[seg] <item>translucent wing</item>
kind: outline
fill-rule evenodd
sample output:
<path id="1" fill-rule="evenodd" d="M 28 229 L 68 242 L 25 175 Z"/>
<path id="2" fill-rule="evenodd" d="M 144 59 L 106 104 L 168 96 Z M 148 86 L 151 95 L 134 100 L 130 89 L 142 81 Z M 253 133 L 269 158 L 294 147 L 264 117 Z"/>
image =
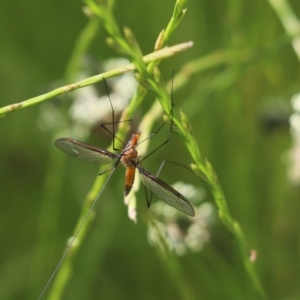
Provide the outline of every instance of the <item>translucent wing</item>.
<path id="1" fill-rule="evenodd" d="M 60 138 L 55 141 L 54 144 L 58 149 L 68 154 L 85 161 L 96 164 L 107 164 L 111 163 L 119 157 L 119 155 L 113 153 L 103 149 L 78 141 L 74 139 L 68 138 Z"/>
<path id="2" fill-rule="evenodd" d="M 167 204 L 184 213 L 190 216 L 195 216 L 195 212 L 194 209 L 187 199 L 177 191 L 167 184 L 149 172 L 144 169 L 139 165 L 137 167 L 139 171 L 141 180 L 146 187 L 155 195 L 162 200 Z"/>

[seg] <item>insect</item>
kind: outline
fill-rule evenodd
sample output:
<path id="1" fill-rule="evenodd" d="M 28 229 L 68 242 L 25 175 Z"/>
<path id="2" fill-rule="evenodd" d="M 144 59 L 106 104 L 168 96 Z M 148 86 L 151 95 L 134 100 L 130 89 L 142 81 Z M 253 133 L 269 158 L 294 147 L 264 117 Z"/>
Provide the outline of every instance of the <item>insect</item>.
<path id="1" fill-rule="evenodd" d="M 136 149 L 141 132 L 137 132 L 135 135 L 134 133 L 122 152 L 117 154 L 71 138 L 61 138 L 55 141 L 54 145 L 60 150 L 79 159 L 96 164 L 105 164 L 114 163 L 114 169 L 121 163 L 126 168 L 125 183 L 124 196 L 127 196 L 131 190 L 134 181 L 136 168 L 139 170 L 140 178 L 144 185 L 156 196 L 170 206 L 190 216 L 196 216 L 193 207 L 185 197 L 166 183 L 146 170 L 141 165 L 140 158 Z M 147 199 L 148 208 L 150 204 Z"/>
<path id="2" fill-rule="evenodd" d="M 79 225 L 63 254 L 54 271 L 44 287 L 38 299 L 40 300 L 60 267 L 71 247 L 88 218 L 99 197 L 109 180 L 117 166 L 122 164 L 126 169 L 124 195 L 127 196 L 131 191 L 137 169 L 139 172 L 141 180 L 147 189 L 153 194 L 170 206 L 190 216 L 195 216 L 195 212 L 193 207 L 185 197 L 166 183 L 143 168 L 141 164 L 142 161 L 136 149 L 141 133 L 140 131 L 133 135 L 124 148 L 120 153 L 116 153 L 70 138 L 61 138 L 56 140 L 54 144 L 58 149 L 72 156 L 87 162 L 100 165 L 110 164 L 113 165 L 99 175 L 111 170 L 109 175 L 102 187 L 98 195 Z M 111 107 L 112 115 L 112 123 L 107 123 L 113 125 L 111 133 L 102 123 L 101 126 L 115 137 L 115 133 L 114 124 L 116 123 L 114 119 L 114 111 L 105 80 L 104 81 Z M 173 97 L 171 97 L 171 110 L 170 115 L 173 115 Z M 164 122 L 152 135 L 156 134 L 163 126 Z M 171 139 L 169 135 L 169 139 L 159 146 L 157 149 L 164 145 Z M 173 119 L 172 120 L 170 130 L 170 136 L 172 131 Z M 147 205 L 150 206 L 151 196 L 149 201 L 147 198 Z M 155 150 L 143 158 L 148 158 Z M 115 149 L 113 139 L 113 148 Z M 125 122 L 130 120 L 120 121 Z"/>

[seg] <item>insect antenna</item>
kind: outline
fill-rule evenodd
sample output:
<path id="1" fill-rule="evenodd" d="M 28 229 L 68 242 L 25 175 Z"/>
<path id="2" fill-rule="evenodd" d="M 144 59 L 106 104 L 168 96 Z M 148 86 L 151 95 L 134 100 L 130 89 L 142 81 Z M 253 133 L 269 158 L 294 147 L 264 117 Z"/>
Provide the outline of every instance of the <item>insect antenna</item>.
<path id="1" fill-rule="evenodd" d="M 129 122 L 133 121 L 131 119 L 125 120 L 120 120 L 116 122 L 115 119 L 115 113 L 110 96 L 106 80 L 103 78 L 104 85 L 106 90 L 111 108 L 112 120 L 112 122 L 101 123 L 100 126 L 109 133 L 113 136 L 113 150 L 116 151 L 120 151 L 120 149 L 117 149 L 115 146 L 115 139 L 116 139 L 124 145 L 125 145 L 125 143 L 115 135 L 115 124 L 118 123 Z M 106 125 L 112 125 L 112 131 L 107 128 Z"/>

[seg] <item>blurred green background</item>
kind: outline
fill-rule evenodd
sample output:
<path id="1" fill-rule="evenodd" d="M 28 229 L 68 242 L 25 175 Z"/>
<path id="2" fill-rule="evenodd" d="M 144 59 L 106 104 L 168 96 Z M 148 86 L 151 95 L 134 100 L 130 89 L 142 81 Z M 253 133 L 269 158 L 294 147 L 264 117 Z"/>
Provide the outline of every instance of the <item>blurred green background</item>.
<path id="1" fill-rule="evenodd" d="M 278 17 L 268 1 L 243 1 L 196 0 L 188 2 L 186 16 L 168 44 L 172 45 L 190 40 L 194 41 L 194 48 L 161 62 L 161 70 L 166 81 L 170 79 L 172 70 L 179 72 L 183 65 L 215 52 L 226 53 L 230 59 L 214 68 L 192 74 L 188 82 L 174 96 L 176 115 L 181 107 L 190 119 L 202 153 L 214 166 L 233 216 L 241 225 L 250 250 L 255 248 L 258 254 L 256 266 L 262 285 L 270 299 L 300 299 L 299 261 L 299 235 L 300 215 L 299 188 L 288 179 L 288 154 L 294 145 L 289 128 L 289 117 L 292 112 L 291 97 L 299 91 L 299 62 L 288 37 Z M 67 239 L 71 236 L 80 212 L 81 204 L 97 173 L 98 168 L 69 158 L 59 167 L 62 154 L 53 148 L 53 132 L 40 129 L 37 125 L 43 103 L 8 115 L 0 120 L 0 235 L 1 239 L 0 272 L 0 299 L 36 299 L 59 261 Z M 182 295 L 156 251 L 147 241 L 147 227 L 141 218 L 136 226 L 128 218 L 123 199 L 124 171 L 118 170 L 106 188 L 102 201 L 97 203 L 95 220 L 76 259 L 71 280 L 62 299 L 182 299 Z M 61 85 L 65 69 L 77 39 L 87 20 L 81 10 L 83 5 L 80 1 L 42 1 L 0 2 L 0 107 L 11 104 L 42 94 Z M 201 251 L 178 258 L 182 275 L 194 299 L 258 299 L 243 265 L 236 245 L 222 224 L 217 221 L 210 229 L 211 238 Z M 152 52 L 157 35 L 166 25 L 172 14 L 175 1 L 116 1 L 115 14 L 120 26 L 127 26 L 132 29 L 144 54 Z M 192 160 L 175 134 L 170 143 L 152 156 L 144 166 L 154 173 L 162 160 L 167 158 L 189 166 Z M 99 62 L 118 55 L 105 44 L 106 32 L 101 28 L 88 50 L 89 55 Z M 169 184 L 179 180 L 202 186 L 201 182 L 191 174 L 183 172 L 176 167 L 168 167 L 162 178 Z M 112 140 L 100 131 L 94 131 L 91 136 L 93 142 L 104 147 Z M 149 96 L 137 113 L 134 122 L 138 123 L 153 99 Z M 63 185 L 59 196 L 51 197 L 51 184 L 57 179 Z M 294 12 L 300 12 L 300 1 L 290 1 Z M 145 207 L 145 197 L 141 190 L 137 207 Z M 167 130 L 150 147 L 166 139 Z M 209 193 L 204 201 L 214 202 Z M 49 100 L 57 104 L 66 98 Z M 54 156 L 57 164 L 52 165 Z"/>

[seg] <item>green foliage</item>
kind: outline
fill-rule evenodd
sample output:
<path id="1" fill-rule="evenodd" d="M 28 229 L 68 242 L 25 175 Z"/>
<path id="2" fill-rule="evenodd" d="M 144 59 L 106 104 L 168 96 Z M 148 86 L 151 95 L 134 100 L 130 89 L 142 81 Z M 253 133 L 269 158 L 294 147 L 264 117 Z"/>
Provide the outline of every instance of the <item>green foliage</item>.
<path id="1" fill-rule="evenodd" d="M 62 254 L 67 241 L 72 243 L 66 256 L 42 298 L 51 299 L 299 299 L 297 269 L 298 251 L 297 242 L 299 222 L 298 190 L 288 184 L 287 152 L 291 146 L 287 123 L 290 99 L 299 89 L 299 22 L 294 12 L 300 8 L 297 2 L 290 7 L 288 1 L 176 1 L 174 9 L 169 1 L 101 1 L 85 0 L 87 19 L 80 15 L 78 6 L 72 3 L 37 3 L 27 7 L 11 3 L 1 4 L 1 21 L 5 29 L 0 36 L 1 91 L 0 114 L 0 135 L 1 225 L 2 247 L 0 281 L 0 299 L 36 299 L 49 279 Z M 127 216 L 122 200 L 124 173 L 116 171 L 107 183 L 108 173 L 96 177 L 98 170 L 67 158 L 53 150 L 52 141 L 63 134 L 71 137 L 73 125 L 66 112 L 73 91 L 92 85 L 97 86 L 105 78 L 114 78 L 129 71 L 136 71 L 137 91 L 120 118 L 124 120 L 133 119 L 146 139 L 163 120 L 170 125 L 170 82 L 165 84 L 163 78 L 170 77 L 174 68 L 174 129 L 171 141 L 142 164 L 154 174 L 163 158 L 191 166 L 193 174 L 186 174 L 176 166 L 166 166 L 160 177 L 168 183 L 183 179 L 207 190 L 206 202 L 214 203 L 219 215 L 214 226 L 209 227 L 210 238 L 199 252 L 188 252 L 181 258 L 175 255 L 155 214 L 147 209 L 142 192 L 132 191 L 133 207 L 138 209 L 138 223 L 135 227 Z M 78 77 L 87 53 L 99 60 L 118 55 L 126 56 L 132 63 L 106 72 L 97 72 L 83 79 Z M 139 145 L 139 154 L 145 157 L 148 144 L 152 143 L 148 153 L 167 139 L 169 128 Z M 157 244 L 154 252 L 147 242 L 145 224 L 156 234 Z M 130 129 L 129 123 L 120 123 L 116 137 L 125 141 Z M 41 123 L 43 107 L 48 117 L 55 120 L 53 127 L 45 131 L 45 122 Z M 98 145 L 103 148 L 109 141 L 103 134 Z M 54 87 L 44 86 L 57 78 L 62 78 Z M 90 139 L 97 140 L 98 136 L 93 129 Z M 101 195 L 93 210 L 91 208 L 100 191 Z M 258 254 L 256 262 L 248 256 Z M 191 222 L 184 216 L 184 222 Z"/>

